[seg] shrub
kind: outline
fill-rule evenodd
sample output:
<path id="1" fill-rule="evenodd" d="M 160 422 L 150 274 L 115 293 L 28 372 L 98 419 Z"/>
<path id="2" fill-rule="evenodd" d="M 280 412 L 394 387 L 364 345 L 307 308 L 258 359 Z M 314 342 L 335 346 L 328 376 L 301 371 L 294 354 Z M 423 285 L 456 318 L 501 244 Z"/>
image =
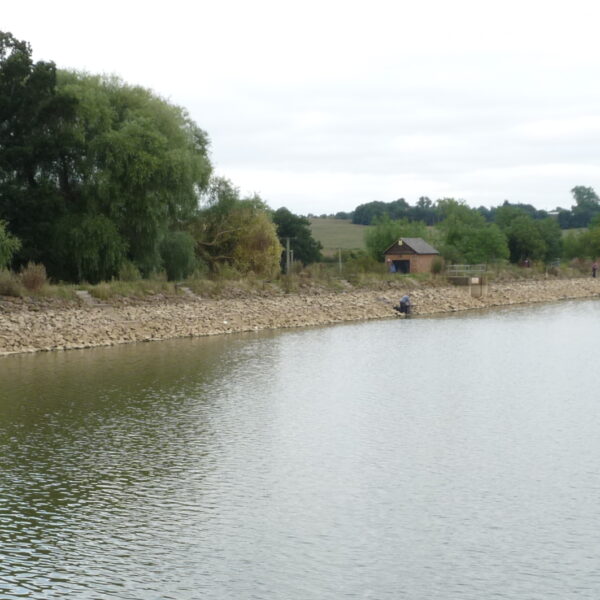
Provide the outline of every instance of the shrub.
<path id="1" fill-rule="evenodd" d="M 431 271 L 434 275 L 438 275 L 443 271 L 443 267 L 444 263 L 442 258 L 440 257 L 435 257 L 432 263 Z"/>
<path id="2" fill-rule="evenodd" d="M 133 282 L 141 280 L 141 274 L 137 266 L 133 262 L 129 261 L 124 261 L 119 270 L 118 277 L 119 281 Z"/>
<path id="3" fill-rule="evenodd" d="M 47 275 L 45 266 L 42 264 L 38 264 L 30 262 L 23 268 L 20 274 L 20 279 L 22 284 L 28 291 L 37 292 L 41 290 L 47 282 Z"/>
<path id="4" fill-rule="evenodd" d="M 323 279 L 325 273 L 324 266 L 320 263 L 313 263 L 302 269 L 302 264 L 298 262 L 294 261 L 292 268 L 292 274 L 299 275 L 305 278 L 316 279 Z"/>
<path id="5" fill-rule="evenodd" d="M 208 297 L 212 297 L 215 292 L 215 281 L 199 277 L 195 277 L 187 282 L 189 286 L 196 295 Z"/>
<path id="6" fill-rule="evenodd" d="M 4 269 L 0 271 L 0 295 L 18 297 L 22 295 L 23 291 L 22 286 L 17 276 L 10 271 Z"/>
<path id="7" fill-rule="evenodd" d="M 99 300 L 107 300 L 113 297 L 115 294 L 113 287 L 110 283 L 104 282 L 95 285 L 88 290 L 90 294 L 95 298 Z"/>
<path id="8" fill-rule="evenodd" d="M 213 270 L 211 274 L 211 278 L 217 281 L 230 280 L 236 280 L 240 279 L 242 275 L 240 273 L 235 267 L 226 263 L 214 263 L 213 266 Z"/>
<path id="9" fill-rule="evenodd" d="M 367 254 L 363 252 L 356 252 L 347 259 L 343 266 L 344 272 L 350 274 L 380 273 L 384 270 L 384 265 Z"/>
<path id="10" fill-rule="evenodd" d="M 149 274 L 146 281 L 159 285 L 159 287 L 165 284 L 168 280 L 167 274 L 165 270 L 158 271 L 154 271 Z"/>

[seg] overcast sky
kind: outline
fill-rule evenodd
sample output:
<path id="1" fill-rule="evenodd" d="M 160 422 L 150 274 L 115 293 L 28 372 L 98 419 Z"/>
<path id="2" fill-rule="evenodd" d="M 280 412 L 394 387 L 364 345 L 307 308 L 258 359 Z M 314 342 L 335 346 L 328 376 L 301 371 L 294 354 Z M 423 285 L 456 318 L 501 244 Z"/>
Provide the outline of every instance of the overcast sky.
<path id="1" fill-rule="evenodd" d="M 391 201 L 403 197 L 412 204 L 421 196 L 459 198 L 474 206 L 499 204 L 506 199 L 546 209 L 572 205 L 570 189 L 576 185 L 593 186 L 600 194 L 600 3 L 590 0 L 546 1 L 396 0 L 315 0 L 113 1 L 32 0 L 2 4 L 0 28 L 32 44 L 35 60 L 53 60 L 59 67 L 120 75 L 128 83 L 141 85 L 184 107 L 210 136 L 212 159 L 218 174 L 227 177 L 245 193 L 257 192 L 273 208 L 284 206 L 297 213 L 336 213 L 373 200 Z"/>

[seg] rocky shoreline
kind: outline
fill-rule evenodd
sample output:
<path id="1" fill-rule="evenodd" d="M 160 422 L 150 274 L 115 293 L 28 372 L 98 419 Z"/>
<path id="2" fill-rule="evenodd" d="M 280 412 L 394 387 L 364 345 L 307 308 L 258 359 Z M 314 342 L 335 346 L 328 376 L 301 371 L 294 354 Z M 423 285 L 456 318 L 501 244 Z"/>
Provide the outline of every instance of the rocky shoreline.
<path id="1" fill-rule="evenodd" d="M 0 302 L 0 356 L 18 353 L 87 348 L 137 342 L 283 328 L 314 326 L 352 321 L 389 318 L 397 316 L 393 308 L 402 294 L 409 291 L 414 307 L 413 315 L 421 316 L 526 303 L 548 302 L 579 298 L 600 297 L 600 279 L 531 280 L 489 285 L 486 294 L 480 298 L 472 297 L 468 287 L 425 287 L 408 290 L 397 287 L 384 290 L 352 290 L 334 293 L 325 291 L 277 296 L 211 300 L 192 297 L 156 300 L 150 303 L 54 306 L 50 303 L 41 306 L 33 302 Z"/>

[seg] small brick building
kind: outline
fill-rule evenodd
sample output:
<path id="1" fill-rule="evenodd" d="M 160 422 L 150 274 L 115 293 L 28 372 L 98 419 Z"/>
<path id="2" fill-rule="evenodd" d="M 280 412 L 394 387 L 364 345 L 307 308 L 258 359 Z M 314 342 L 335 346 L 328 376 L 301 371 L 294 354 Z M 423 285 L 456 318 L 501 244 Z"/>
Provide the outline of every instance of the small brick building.
<path id="1" fill-rule="evenodd" d="M 389 272 L 395 272 L 403 274 L 412 273 L 420 273 L 431 272 L 434 259 L 439 256 L 439 252 L 421 238 L 400 238 L 387 248 L 384 252 L 384 258 L 386 266 Z"/>

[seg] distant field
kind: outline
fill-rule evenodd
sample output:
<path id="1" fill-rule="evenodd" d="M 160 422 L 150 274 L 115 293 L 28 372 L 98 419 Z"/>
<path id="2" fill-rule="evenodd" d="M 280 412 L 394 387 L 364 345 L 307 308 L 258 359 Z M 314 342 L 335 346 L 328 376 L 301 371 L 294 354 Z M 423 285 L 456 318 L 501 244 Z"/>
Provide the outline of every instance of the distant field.
<path id="1" fill-rule="evenodd" d="M 329 254 L 338 249 L 365 249 L 364 235 L 370 226 L 357 225 L 353 224 L 348 220 L 329 218 L 310 218 L 311 230 L 314 238 L 322 243 L 325 253 Z"/>

